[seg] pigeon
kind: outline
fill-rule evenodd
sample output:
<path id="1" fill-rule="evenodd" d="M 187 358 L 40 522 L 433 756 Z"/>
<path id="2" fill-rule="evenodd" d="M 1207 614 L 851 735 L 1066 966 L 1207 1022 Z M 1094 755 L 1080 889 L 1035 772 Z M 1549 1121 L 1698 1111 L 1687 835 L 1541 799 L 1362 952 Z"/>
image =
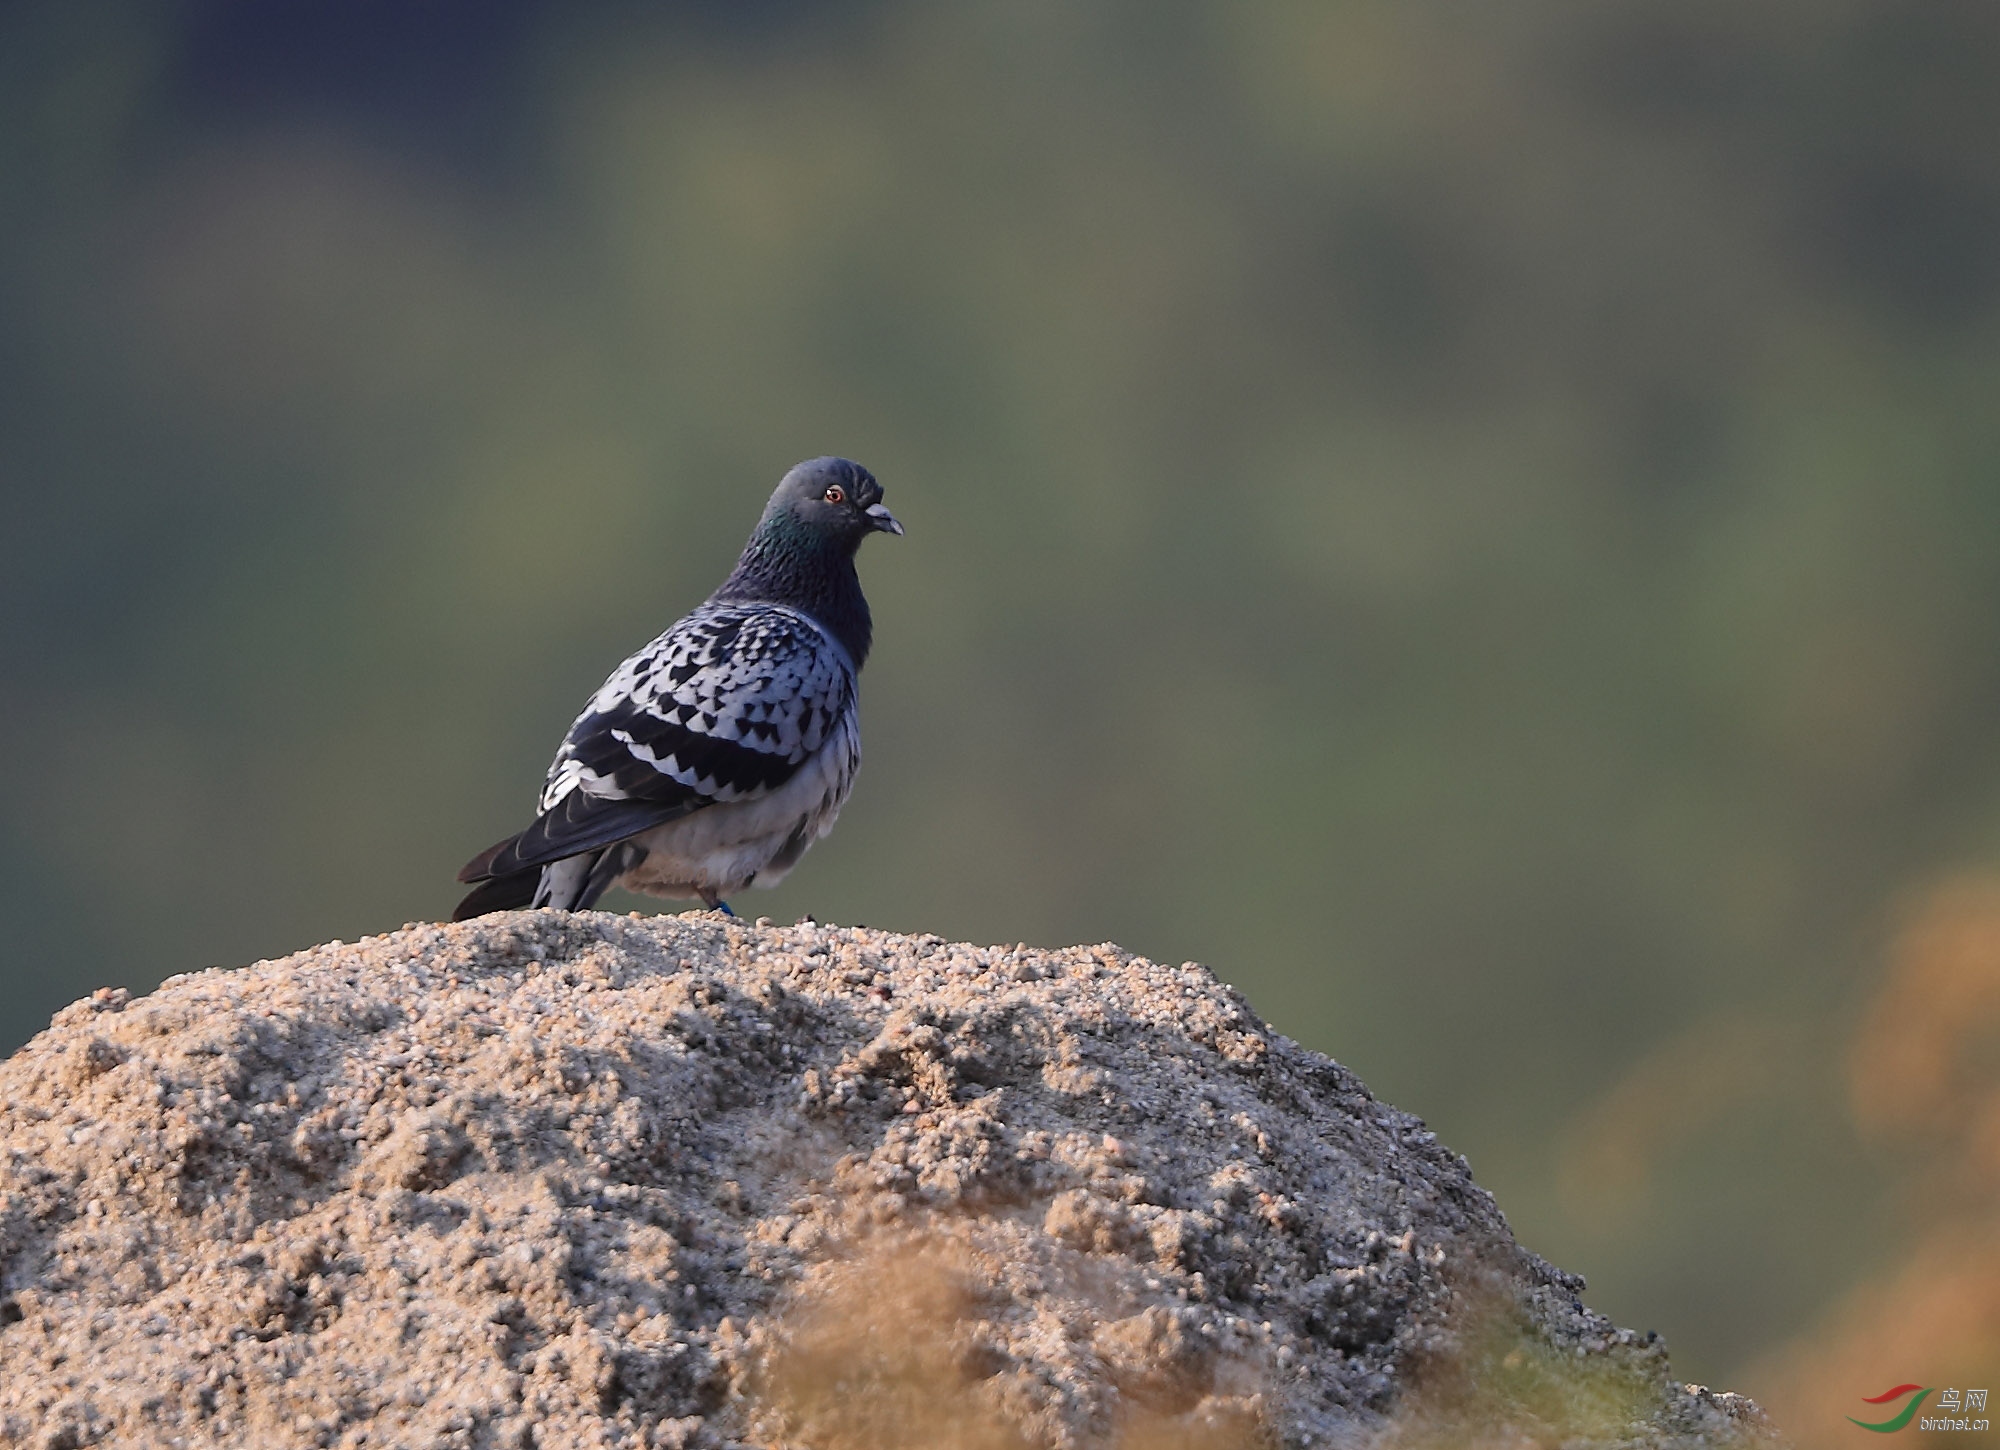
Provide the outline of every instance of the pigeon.
<path id="1" fill-rule="evenodd" d="M 458 875 L 476 887 L 456 906 L 454 921 L 521 906 L 589 909 L 611 885 L 728 911 L 726 897 L 748 886 L 774 886 L 832 826 L 852 787 L 860 759 L 856 679 L 871 647 L 872 623 L 853 560 L 861 541 L 873 532 L 903 533 L 869 470 L 845 458 L 825 457 L 799 463 L 781 479 L 733 571 L 707 601 L 618 666 L 571 727 L 549 770 L 534 823 L 476 856 Z"/>

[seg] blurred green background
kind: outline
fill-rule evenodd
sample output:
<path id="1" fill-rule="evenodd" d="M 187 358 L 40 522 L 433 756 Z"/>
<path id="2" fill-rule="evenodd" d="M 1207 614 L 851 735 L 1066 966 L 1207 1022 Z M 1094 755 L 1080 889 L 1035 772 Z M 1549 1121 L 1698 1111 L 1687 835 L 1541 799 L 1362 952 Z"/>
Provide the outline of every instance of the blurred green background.
<path id="1" fill-rule="evenodd" d="M 1842 1061 L 1904 895 L 2000 848 L 2000 9 L 1982 0 L 1519 0 L 1515 3 L 654 4 L 447 0 L 185 4 L 51 0 L 0 9 L 0 894 L 8 1048 L 77 994 L 447 915 L 462 860 L 523 821 L 560 733 L 607 670 L 718 582 L 783 468 L 826 451 L 869 463 L 910 533 L 863 551 L 879 632 L 863 695 L 868 764 L 839 830 L 781 888 L 738 907 L 989 941 L 1100 942 L 1213 965 L 1285 1031 L 1344 1060 L 1466 1154 L 1528 1245 L 1590 1278 L 1595 1307 L 1668 1337 L 1680 1373 L 1756 1393 L 1758 1363 L 1889 1258 L 1905 1225 L 1893 1161 L 1849 1125 Z"/>

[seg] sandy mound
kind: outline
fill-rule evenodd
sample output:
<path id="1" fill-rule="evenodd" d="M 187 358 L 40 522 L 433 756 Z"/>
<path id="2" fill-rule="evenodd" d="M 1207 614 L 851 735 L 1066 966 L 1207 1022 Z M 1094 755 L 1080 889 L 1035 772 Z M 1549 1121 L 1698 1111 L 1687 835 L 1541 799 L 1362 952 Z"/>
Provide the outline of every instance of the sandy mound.
<path id="1" fill-rule="evenodd" d="M 1470 1424 L 1490 1444 L 1724 1444 L 1757 1433 L 1748 1402 L 1671 1384 L 1664 1351 L 1584 1310 L 1576 1281 L 1521 1250 L 1463 1162 L 1335 1063 L 1276 1035 L 1203 968 L 1161 966 L 1107 947 L 1052 952 L 978 948 L 857 929 L 539 911 L 401 933 L 175 980 L 138 1002 L 109 990 L 74 1005 L 0 1070 L 6 1124 L 0 1193 L 0 1444 L 326 1446 L 1210 1447 L 1462 1443 Z"/>

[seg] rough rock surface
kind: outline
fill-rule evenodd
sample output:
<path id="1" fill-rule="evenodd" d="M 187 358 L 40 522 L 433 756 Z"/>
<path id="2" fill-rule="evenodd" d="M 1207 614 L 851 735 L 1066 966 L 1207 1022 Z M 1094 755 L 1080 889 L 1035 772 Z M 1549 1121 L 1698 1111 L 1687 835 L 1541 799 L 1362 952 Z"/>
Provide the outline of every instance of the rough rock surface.
<path id="1" fill-rule="evenodd" d="M 1670 1381 L 1664 1351 L 1584 1309 L 1578 1282 L 1520 1249 L 1462 1161 L 1337 1064 L 1275 1034 L 1202 967 L 1158 965 L 1108 946 L 1054 951 L 976 947 L 854 928 L 753 926 L 706 913 L 671 918 L 522 911 L 174 979 L 143 1000 L 108 989 L 70 1007 L 0 1070 L 0 1444 L 39 1446 L 1266 1446 L 1429 1444 L 1723 1445 L 1763 1435 L 1754 1406 Z"/>

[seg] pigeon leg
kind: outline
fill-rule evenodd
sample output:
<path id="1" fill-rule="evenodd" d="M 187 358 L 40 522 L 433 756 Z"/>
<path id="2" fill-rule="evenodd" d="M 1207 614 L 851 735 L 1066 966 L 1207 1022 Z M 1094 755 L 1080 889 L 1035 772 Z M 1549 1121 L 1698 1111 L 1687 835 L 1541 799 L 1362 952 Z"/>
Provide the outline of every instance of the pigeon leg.
<path id="1" fill-rule="evenodd" d="M 717 892 L 709 888 L 702 887 L 697 889 L 699 897 L 709 909 L 718 910 L 724 914 L 732 917 L 736 915 L 726 901 L 721 900 Z"/>

